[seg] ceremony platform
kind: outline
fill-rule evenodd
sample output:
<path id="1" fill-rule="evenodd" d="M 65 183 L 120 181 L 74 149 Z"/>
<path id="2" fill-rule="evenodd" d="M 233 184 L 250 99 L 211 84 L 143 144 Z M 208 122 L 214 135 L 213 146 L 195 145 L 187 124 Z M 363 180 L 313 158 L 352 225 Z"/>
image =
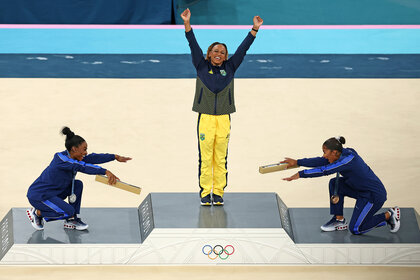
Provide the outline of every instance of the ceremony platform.
<path id="1" fill-rule="evenodd" d="M 390 233 L 388 227 L 379 228 L 360 236 L 352 235 L 349 231 L 323 232 L 318 228 L 330 218 L 328 208 L 288 208 L 276 193 L 225 193 L 225 206 L 200 206 L 198 193 L 150 193 L 137 208 L 82 208 L 80 217 L 89 225 L 88 230 L 82 231 L 64 229 L 62 220 L 46 223 L 43 231 L 34 230 L 26 217 L 25 208 L 12 208 L 0 223 L 1 237 L 0 265 L 174 265 L 213 265 L 217 264 L 232 265 L 270 265 L 403 265 L 420 266 L 420 219 L 418 213 L 412 208 L 401 208 L 401 229 L 395 234 Z M 352 209 L 346 207 L 344 215 L 348 220 L 351 216 Z"/>

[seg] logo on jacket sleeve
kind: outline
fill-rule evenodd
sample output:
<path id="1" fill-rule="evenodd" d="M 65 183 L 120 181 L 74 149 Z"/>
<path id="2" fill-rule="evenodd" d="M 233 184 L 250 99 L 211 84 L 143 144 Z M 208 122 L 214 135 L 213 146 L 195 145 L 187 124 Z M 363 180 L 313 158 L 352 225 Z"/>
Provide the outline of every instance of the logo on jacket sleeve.
<path id="1" fill-rule="evenodd" d="M 204 133 L 200 133 L 200 140 L 203 141 L 205 140 L 205 134 Z"/>

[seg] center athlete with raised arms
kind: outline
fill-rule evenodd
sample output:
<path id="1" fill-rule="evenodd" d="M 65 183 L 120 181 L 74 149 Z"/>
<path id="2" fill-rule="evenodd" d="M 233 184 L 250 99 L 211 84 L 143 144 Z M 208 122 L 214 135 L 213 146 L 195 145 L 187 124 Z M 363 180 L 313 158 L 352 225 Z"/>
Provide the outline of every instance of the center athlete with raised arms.
<path id="1" fill-rule="evenodd" d="M 223 201 L 224 190 L 227 185 L 227 160 L 228 144 L 230 136 L 230 114 L 236 111 L 234 100 L 234 92 L 233 79 L 236 71 L 242 62 L 247 51 L 253 42 L 260 27 L 264 21 L 258 16 L 253 17 L 253 25 L 252 29 L 245 38 L 234 54 L 228 60 L 228 53 L 226 44 L 216 42 L 212 43 L 208 48 L 205 58 L 202 51 L 197 42 L 190 24 L 191 13 L 188 8 L 180 15 L 184 22 L 186 35 L 191 51 L 193 65 L 196 69 L 197 75 L 195 96 L 193 106 L 193 111 L 199 113 L 198 119 L 197 130 L 199 154 L 199 182 L 201 202 L 202 205 L 224 205 L 224 199 Z"/>

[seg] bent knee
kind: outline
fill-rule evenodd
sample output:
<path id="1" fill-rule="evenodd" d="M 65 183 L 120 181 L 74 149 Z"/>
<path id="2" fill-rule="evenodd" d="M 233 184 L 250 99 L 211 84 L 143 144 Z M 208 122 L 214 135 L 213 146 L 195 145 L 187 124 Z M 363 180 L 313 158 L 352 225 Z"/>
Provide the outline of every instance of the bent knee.
<path id="1" fill-rule="evenodd" d="M 358 235 L 362 234 L 359 230 L 352 227 L 349 227 L 349 231 L 354 235 Z"/>

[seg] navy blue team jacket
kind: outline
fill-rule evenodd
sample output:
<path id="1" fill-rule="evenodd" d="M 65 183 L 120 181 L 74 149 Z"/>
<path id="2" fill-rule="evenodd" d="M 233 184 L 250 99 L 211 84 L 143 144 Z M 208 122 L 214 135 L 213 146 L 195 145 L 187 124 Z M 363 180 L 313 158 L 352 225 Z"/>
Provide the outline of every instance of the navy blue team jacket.
<path id="1" fill-rule="evenodd" d="M 210 90 L 216 94 L 225 88 L 231 81 L 234 77 L 235 72 L 242 62 L 247 51 L 253 42 L 255 38 L 250 32 L 247 35 L 234 54 L 227 60 L 223 62 L 221 66 L 213 66 L 209 61 L 205 60 L 202 50 L 198 44 L 192 29 L 190 31 L 185 33 L 187 39 L 191 50 L 192 61 L 197 71 L 197 75 L 206 86 Z M 223 75 L 221 74 L 220 70 L 224 70 Z"/>
<path id="2" fill-rule="evenodd" d="M 316 168 L 299 171 L 299 175 L 301 178 L 318 177 L 339 172 L 342 176 L 346 184 L 353 189 L 358 192 L 359 196 L 374 200 L 378 199 L 379 200 L 386 201 L 387 194 L 384 186 L 380 180 L 371 169 L 357 153 L 353 148 L 344 148 L 339 159 L 333 163 L 329 163 L 327 159 L 320 157 L 299 159 L 296 163 L 300 166 L 307 167 L 314 167 Z"/>
<path id="3" fill-rule="evenodd" d="M 105 175 L 106 169 L 103 168 L 94 164 L 106 163 L 115 159 L 115 154 L 97 154 L 93 153 L 89 154 L 83 158 L 83 161 L 79 161 L 71 158 L 66 150 L 55 154 L 53 159 L 50 164 L 32 184 L 29 188 L 27 194 L 28 199 L 43 201 L 55 196 L 57 196 L 62 193 L 71 186 L 73 178 L 78 171 L 88 174 L 98 174 Z"/>

